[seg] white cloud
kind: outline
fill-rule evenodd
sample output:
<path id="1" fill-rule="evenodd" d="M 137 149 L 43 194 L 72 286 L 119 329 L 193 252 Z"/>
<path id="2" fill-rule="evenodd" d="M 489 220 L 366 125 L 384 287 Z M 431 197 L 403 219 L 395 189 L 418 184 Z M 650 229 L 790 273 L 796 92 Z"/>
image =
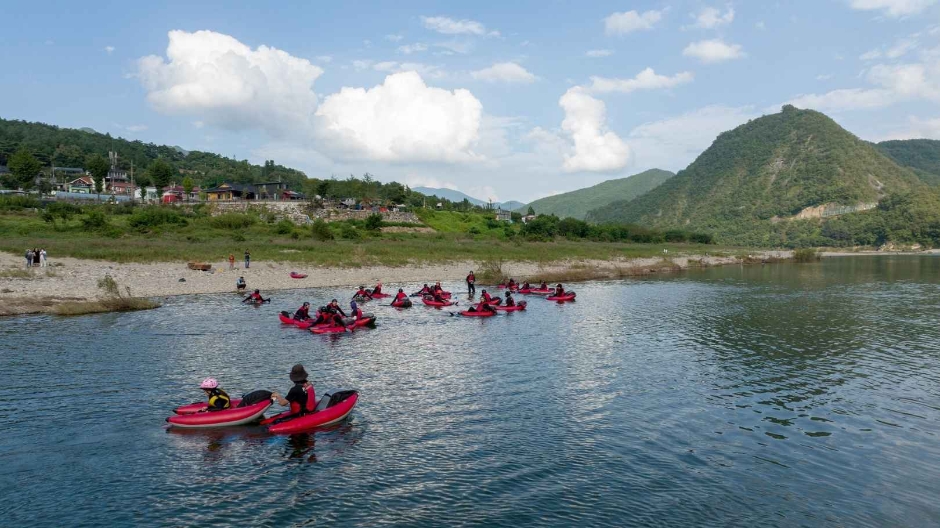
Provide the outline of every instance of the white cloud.
<path id="1" fill-rule="evenodd" d="M 113 46 L 106 46 L 104 49 L 108 55 L 110 55 L 115 51 L 115 47 Z"/>
<path id="2" fill-rule="evenodd" d="M 315 61 L 316 60 L 323 63 L 328 63 L 332 62 L 332 56 L 328 55 L 322 55 L 315 57 Z"/>
<path id="3" fill-rule="evenodd" d="M 837 89 L 823 94 L 804 94 L 791 99 L 788 103 L 798 107 L 834 112 L 882 108 L 905 101 L 924 100 L 940 102 L 940 59 L 932 62 L 905 64 L 878 64 L 869 69 L 864 77 L 871 87 L 866 88 Z"/>
<path id="4" fill-rule="evenodd" d="M 565 154 L 562 169 L 567 172 L 609 172 L 624 168 L 630 159 L 630 150 L 626 143 L 613 132 L 606 129 L 606 107 L 604 102 L 591 96 L 578 87 L 570 89 L 560 98 L 559 103 L 565 113 L 565 118 L 562 123 L 562 130 L 573 140 L 573 153 Z"/>
<path id="5" fill-rule="evenodd" d="M 416 44 L 411 44 L 399 46 L 397 50 L 399 53 L 406 54 L 411 54 L 413 53 L 427 51 L 428 47 L 422 43 L 414 43 Z"/>
<path id="6" fill-rule="evenodd" d="M 389 75 L 382 84 L 367 90 L 360 88 L 345 88 L 325 98 L 316 113 L 318 138 L 339 156 L 351 158 L 362 156 L 370 159 L 394 162 L 425 161 L 464 162 L 480 158 L 471 150 L 478 139 L 483 105 L 466 89 L 450 91 L 427 86 L 417 72 L 404 72 Z"/>
<path id="7" fill-rule="evenodd" d="M 590 92 L 601 93 L 615 92 L 628 93 L 639 90 L 648 90 L 670 88 L 693 81 L 693 74 L 689 72 L 680 72 L 670 77 L 658 74 L 651 68 L 646 68 L 633 78 L 625 79 L 606 78 L 595 76 L 591 77 L 592 84 L 589 88 Z"/>
<path id="8" fill-rule="evenodd" d="M 471 76 L 475 79 L 490 82 L 521 83 L 530 83 L 535 81 L 537 77 L 518 64 L 511 62 L 505 62 L 503 63 L 495 63 L 490 67 L 471 72 Z"/>
<path id="9" fill-rule="evenodd" d="M 899 39 L 890 47 L 886 49 L 883 48 L 871 50 L 859 56 L 860 60 L 867 61 L 875 60 L 883 58 L 892 59 L 897 59 L 915 50 L 919 47 L 919 41 L 920 33 L 916 33 L 907 37 Z"/>
<path id="10" fill-rule="evenodd" d="M 831 91 L 824 94 L 811 94 L 801 95 L 786 102 L 800 108 L 809 108 L 824 111 L 839 111 L 878 108 L 891 104 L 897 99 L 890 91 L 879 89 L 855 89 L 840 89 Z"/>
<path id="11" fill-rule="evenodd" d="M 168 32 L 169 42 L 166 52 L 167 59 L 151 55 L 138 60 L 138 76 L 147 93 L 147 99 L 154 108 L 163 113 L 197 113 L 205 122 L 235 130 L 262 128 L 275 136 L 290 134 L 309 125 L 311 112 L 317 107 L 317 97 L 312 88 L 315 81 L 324 71 L 305 59 L 294 57 L 283 51 L 262 45 L 254 50 L 230 36 L 210 31 L 190 32 L 176 30 Z"/>
<path id="12" fill-rule="evenodd" d="M 909 116 L 906 128 L 892 133 L 879 140 L 902 139 L 940 139 L 940 118 L 924 119 L 914 116 Z"/>
<path id="13" fill-rule="evenodd" d="M 385 36 L 385 39 L 390 41 L 393 42 L 397 42 L 401 41 L 404 37 L 403 35 L 397 34 L 389 34 Z"/>
<path id="14" fill-rule="evenodd" d="M 882 52 L 879 50 L 871 50 L 859 56 L 859 60 L 866 61 L 876 60 L 882 57 Z"/>
<path id="15" fill-rule="evenodd" d="M 712 7 L 705 7 L 696 15 L 691 15 L 696 21 L 691 27 L 705 29 L 714 29 L 723 25 L 729 24 L 734 20 L 735 10 L 729 6 L 723 15 L 719 9 Z"/>
<path id="16" fill-rule="evenodd" d="M 719 39 L 713 39 L 711 40 L 705 40 L 689 44 L 683 51 L 684 56 L 695 58 L 701 62 L 707 64 L 715 63 L 747 57 L 740 45 L 734 44 L 728 44 Z"/>
<path id="17" fill-rule="evenodd" d="M 374 61 L 370 60 L 354 60 L 352 63 L 353 68 L 358 71 L 359 71 L 371 68 Z"/>
<path id="18" fill-rule="evenodd" d="M 439 53 L 454 54 L 467 54 L 472 50 L 473 46 L 469 41 L 451 40 L 449 41 L 439 42 L 434 44 L 435 47 L 442 48 L 447 51 Z"/>
<path id="19" fill-rule="evenodd" d="M 849 0 L 849 5 L 856 10 L 877 10 L 882 11 L 889 16 L 896 18 L 919 13 L 928 7 L 935 4 L 938 0 Z"/>
<path id="20" fill-rule="evenodd" d="M 634 10 L 624 12 L 615 12 L 604 19 L 605 31 L 608 35 L 623 34 L 641 30 L 649 30 L 653 29 L 655 24 L 661 20 L 663 15 L 664 11 L 649 10 L 641 14 Z"/>
<path id="21" fill-rule="evenodd" d="M 412 71 L 416 72 L 423 77 L 438 79 L 447 77 L 447 72 L 437 66 L 422 63 L 412 62 L 382 61 L 371 66 L 373 70 L 389 73 L 396 73 L 408 71 Z"/>
<path id="22" fill-rule="evenodd" d="M 646 123 L 636 127 L 629 133 L 627 141 L 634 155 L 634 164 L 638 170 L 653 168 L 661 168 L 675 171 L 683 169 L 708 147 L 720 133 L 734 128 L 757 116 L 753 107 L 730 107 L 719 105 L 712 105 L 677 116 Z"/>
<path id="23" fill-rule="evenodd" d="M 612 55 L 614 51 L 607 49 L 598 49 L 596 50 L 590 50 L 585 53 L 585 56 L 593 58 L 607 57 Z"/>
<path id="24" fill-rule="evenodd" d="M 422 16 L 421 19 L 423 24 L 426 28 L 439 33 L 451 35 L 459 35 L 464 34 L 469 35 L 492 36 L 499 36 L 499 31 L 488 31 L 483 24 L 477 21 L 467 19 L 457 20 L 447 17 L 428 17 Z"/>

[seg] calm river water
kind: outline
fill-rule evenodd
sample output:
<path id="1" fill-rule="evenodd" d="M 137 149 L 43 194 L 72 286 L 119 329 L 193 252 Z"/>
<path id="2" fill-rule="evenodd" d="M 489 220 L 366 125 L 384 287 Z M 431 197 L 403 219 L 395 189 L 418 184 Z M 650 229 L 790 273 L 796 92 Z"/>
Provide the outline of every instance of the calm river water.
<path id="1" fill-rule="evenodd" d="M 320 304 L 347 291 L 314 289 L 275 293 L 272 306 L 243 307 L 233 294 L 172 298 L 156 311 L 71 318 L 29 317 L 0 319 L 0 522 L 3 526 L 290 525 L 723 526 L 938 526 L 940 515 L 940 257 L 855 257 L 827 259 L 818 264 L 718 268 L 668 277 L 575 285 L 579 301 L 564 306 L 531 297 L 529 311 L 483 320 L 460 319 L 421 305 L 404 312 L 373 304 L 380 326 L 346 335 L 318 336 L 279 324 L 275 315 L 308 299 Z M 256 427 L 183 433 L 165 429 L 164 419 L 175 405 L 200 399 L 200 379 L 212 374 L 234 395 L 258 388 L 287 392 L 287 372 L 296 361 L 304 363 L 318 389 L 358 388 L 361 402 L 347 422 L 326 430 L 291 438 L 269 436 Z"/>

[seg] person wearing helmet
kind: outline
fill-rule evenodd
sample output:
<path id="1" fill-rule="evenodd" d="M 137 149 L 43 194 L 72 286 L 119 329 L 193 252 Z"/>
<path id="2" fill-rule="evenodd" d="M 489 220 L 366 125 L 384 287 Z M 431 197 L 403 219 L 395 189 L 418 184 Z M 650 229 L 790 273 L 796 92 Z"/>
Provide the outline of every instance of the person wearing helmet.
<path id="1" fill-rule="evenodd" d="M 305 301 L 302 306 L 296 311 L 293 317 L 296 320 L 301 321 L 305 321 L 310 319 L 309 311 L 310 303 Z"/>
<path id="2" fill-rule="evenodd" d="M 544 280 L 540 283 L 539 288 L 541 290 L 548 290 L 548 286 L 546 282 Z"/>
<path id="3" fill-rule="evenodd" d="M 520 289 L 526 290 L 530 290 L 531 288 L 531 287 L 530 283 L 526 280 L 527 281 L 524 281 Z"/>
<path id="4" fill-rule="evenodd" d="M 507 290 L 512 291 L 518 289 L 518 285 L 513 278 L 510 278 L 507 285 Z"/>
<path id="5" fill-rule="evenodd" d="M 216 379 L 210 377 L 203 380 L 200 387 L 206 394 L 208 398 L 208 402 L 207 411 L 218 411 L 230 408 L 231 404 L 230 398 L 225 391 L 219 388 L 219 385 Z"/>
<path id="6" fill-rule="evenodd" d="M 255 289 L 254 292 L 244 299 L 242 303 L 247 303 L 247 302 L 259 304 L 261 303 L 270 301 L 270 299 L 266 299 L 262 297 L 259 289 Z"/>
<path id="7" fill-rule="evenodd" d="M 360 285 L 358 291 L 354 294 L 353 299 L 357 298 L 366 299 L 372 299 L 372 295 L 363 287 L 365 286 Z"/>
<path id="8" fill-rule="evenodd" d="M 492 301 L 492 297 L 485 289 L 481 289 L 481 297 L 480 299 L 481 303 L 488 303 Z"/>
<path id="9" fill-rule="evenodd" d="M 282 406 L 290 406 L 290 410 L 291 416 L 304 414 L 314 411 L 316 406 L 315 391 L 313 386 L 308 380 L 308 375 L 302 364 L 296 364 L 291 370 L 289 375 L 290 381 L 294 383 L 293 387 L 288 391 L 286 398 L 282 397 L 276 392 L 272 393 L 272 399 Z"/>
<path id="10" fill-rule="evenodd" d="M 432 289 L 432 294 L 439 294 L 437 293 L 443 294 L 443 289 L 440 282 L 438 281 Z"/>
<path id="11" fill-rule="evenodd" d="M 556 286 L 554 295 L 560 297 L 565 295 L 565 291 L 562 285 L 560 283 Z"/>
<path id="12" fill-rule="evenodd" d="M 407 294 L 405 294 L 403 289 L 401 287 L 395 297 L 394 301 L 399 302 L 407 298 Z"/>
<path id="13" fill-rule="evenodd" d="M 511 291 L 507 290 L 505 293 L 505 299 L 504 306 L 511 307 L 511 306 L 515 306 L 515 302 L 511 294 Z"/>
<path id="14" fill-rule="evenodd" d="M 363 317 L 363 313 L 354 299 L 350 304 L 350 310 L 351 308 L 350 316 L 357 320 Z"/>
<path id="15" fill-rule="evenodd" d="M 344 318 L 348 316 L 340 307 L 336 299 L 333 299 L 325 308 L 324 315 L 326 322 L 331 322 L 335 325 L 341 326 L 345 326 Z"/>
<path id="16" fill-rule="evenodd" d="M 378 282 L 371 292 L 373 294 L 381 294 L 382 292 L 382 283 Z"/>
<path id="17" fill-rule="evenodd" d="M 431 290 L 427 283 L 424 283 L 423 288 L 417 292 L 414 293 L 413 296 L 425 296 L 431 294 Z"/>

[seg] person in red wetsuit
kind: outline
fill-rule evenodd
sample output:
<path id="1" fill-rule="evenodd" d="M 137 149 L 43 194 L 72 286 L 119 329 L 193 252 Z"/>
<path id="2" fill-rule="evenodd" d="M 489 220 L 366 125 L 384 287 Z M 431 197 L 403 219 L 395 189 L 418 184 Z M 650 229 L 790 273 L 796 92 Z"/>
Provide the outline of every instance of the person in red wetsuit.
<path id="1" fill-rule="evenodd" d="M 427 295 L 431 293 L 431 290 L 427 283 L 425 283 L 422 289 L 411 295 L 416 296 L 423 296 Z"/>
<path id="2" fill-rule="evenodd" d="M 473 271 L 470 272 L 466 278 L 466 281 L 468 289 L 468 295 L 472 296 L 475 295 L 475 276 Z"/>
<path id="3" fill-rule="evenodd" d="M 515 302 L 512 296 L 510 291 L 506 291 L 505 293 L 505 297 L 504 306 L 511 307 L 511 306 L 515 306 Z"/>
<path id="4" fill-rule="evenodd" d="M 522 285 L 520 289 L 525 290 L 530 290 L 531 288 L 530 283 L 527 281 L 525 281 Z"/>
<path id="5" fill-rule="evenodd" d="M 249 303 L 247 302 L 255 303 L 259 304 L 263 302 L 267 302 L 271 299 L 264 299 L 260 293 L 260 290 L 256 289 L 255 288 L 254 292 L 247 297 L 241 302 L 245 303 Z"/>
<path id="6" fill-rule="evenodd" d="M 560 283 L 556 285 L 554 296 L 560 297 L 565 295 L 565 291 L 562 285 Z"/>
<path id="7" fill-rule="evenodd" d="M 443 294 L 443 289 L 440 282 L 438 281 L 432 289 L 432 294 L 439 294 L 437 293 Z"/>
<path id="8" fill-rule="evenodd" d="M 365 299 L 372 299 L 372 295 L 363 287 L 365 286 L 359 286 L 359 287 L 358 291 L 354 294 L 353 298 L 359 297 Z"/>
<path id="9" fill-rule="evenodd" d="M 407 294 L 404 293 L 403 289 L 400 288 L 397 293 L 394 300 L 395 302 L 399 302 L 407 298 Z"/>
<path id="10" fill-rule="evenodd" d="M 375 285 L 372 291 L 372 294 L 381 294 L 382 292 L 382 283 L 380 282 Z"/>
<path id="11" fill-rule="evenodd" d="M 301 321 L 305 321 L 310 319 L 309 311 L 310 303 L 305 301 L 302 306 L 296 311 L 293 317 L 296 320 Z"/>
<path id="12" fill-rule="evenodd" d="M 281 406 L 290 406 L 291 415 L 305 414 L 314 411 L 316 406 L 315 391 L 313 386 L 308 380 L 308 375 L 302 364 L 297 364 L 292 368 L 289 376 L 294 385 L 288 392 L 286 398 L 282 397 L 276 392 L 272 394 L 272 398 Z"/>
<path id="13" fill-rule="evenodd" d="M 540 290 L 548 290 L 548 286 L 546 282 L 544 281 L 542 281 L 539 287 Z"/>
<path id="14" fill-rule="evenodd" d="M 357 320 L 363 317 L 363 313 L 359 307 L 356 301 L 351 301 L 350 306 L 350 316 Z"/>
<path id="15" fill-rule="evenodd" d="M 482 290 L 481 291 L 481 304 L 484 303 L 488 303 L 492 301 L 492 296 L 484 289 Z"/>
<path id="16" fill-rule="evenodd" d="M 514 290 L 518 289 L 518 285 L 514 280 L 513 278 L 510 278 L 506 288 L 510 291 L 514 291 Z"/>

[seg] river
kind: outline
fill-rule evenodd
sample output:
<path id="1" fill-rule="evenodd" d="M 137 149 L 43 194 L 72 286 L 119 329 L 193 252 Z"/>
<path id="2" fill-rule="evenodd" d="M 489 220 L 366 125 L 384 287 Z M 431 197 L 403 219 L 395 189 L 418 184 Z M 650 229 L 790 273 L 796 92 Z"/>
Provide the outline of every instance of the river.
<path id="1" fill-rule="evenodd" d="M 0 525 L 13 526 L 261 525 L 426 526 L 455 525 L 556 526 L 940 526 L 940 257 L 878 257 L 828 258 L 819 263 L 714 268 L 669 276 L 577 284 L 578 302 L 561 305 L 529 297 L 529 310 L 484 320 L 457 318 L 419 304 L 405 312 L 372 303 L 379 327 L 343 335 L 319 336 L 277 323 L 277 311 L 351 295 L 351 290 L 319 289 L 273 292 L 274 303 L 258 308 L 244 307 L 233 294 L 169 298 L 158 311 L 65 318 L 37 316 L 0 319 Z M 164 419 L 174 406 L 200 399 L 199 382 L 211 374 L 234 396 L 258 388 L 287 392 L 290 367 L 303 362 L 317 389 L 357 388 L 361 402 L 346 422 L 308 435 L 275 438 L 257 427 L 189 432 L 166 430 Z"/>

